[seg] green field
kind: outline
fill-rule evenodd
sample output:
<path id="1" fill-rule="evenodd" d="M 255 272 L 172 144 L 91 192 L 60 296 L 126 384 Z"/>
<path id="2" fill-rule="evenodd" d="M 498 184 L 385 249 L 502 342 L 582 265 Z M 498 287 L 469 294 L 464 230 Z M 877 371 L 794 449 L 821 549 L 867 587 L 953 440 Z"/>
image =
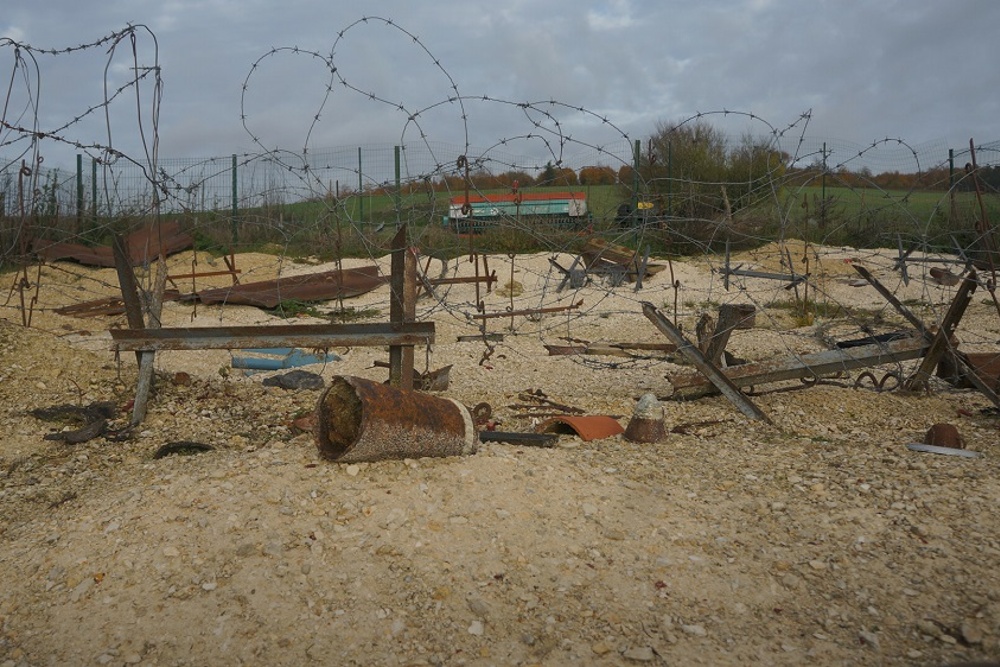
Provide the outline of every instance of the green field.
<path id="1" fill-rule="evenodd" d="M 643 226 L 621 228 L 614 219 L 619 205 L 629 199 L 627 191 L 614 185 L 530 188 L 531 192 L 574 190 L 586 193 L 591 216 L 589 232 L 626 246 L 649 248 L 655 253 L 679 255 L 722 251 L 727 243 L 739 249 L 764 244 L 779 238 L 800 238 L 821 244 L 860 247 L 894 247 L 901 242 L 907 247 L 924 243 L 928 249 L 952 250 L 956 242 L 969 249 L 977 243 L 976 222 L 981 216 L 977 199 L 973 193 L 957 193 L 953 200 L 947 193 L 810 186 L 779 188 L 776 193 L 758 198 L 754 205 L 726 216 L 719 211 L 694 220 L 668 214 L 682 207 L 680 193 L 657 200 L 663 211 L 654 211 Z M 451 193 L 443 192 L 407 194 L 366 194 L 278 204 L 239 211 L 235 219 L 229 210 L 189 213 L 184 216 L 202 250 L 220 253 L 260 250 L 307 256 L 368 256 L 386 252 L 399 222 L 409 224 L 412 238 L 429 254 L 455 257 L 467 252 L 518 253 L 569 249 L 581 239 L 579 231 L 551 227 L 535 222 L 500 224 L 473 239 L 458 237 L 443 224 Z M 1000 200 L 995 196 L 985 197 L 987 220 L 1000 220 Z M 97 221 L 95 232 L 129 224 L 125 221 Z M 82 235 L 89 243 L 105 243 L 109 240 Z"/>

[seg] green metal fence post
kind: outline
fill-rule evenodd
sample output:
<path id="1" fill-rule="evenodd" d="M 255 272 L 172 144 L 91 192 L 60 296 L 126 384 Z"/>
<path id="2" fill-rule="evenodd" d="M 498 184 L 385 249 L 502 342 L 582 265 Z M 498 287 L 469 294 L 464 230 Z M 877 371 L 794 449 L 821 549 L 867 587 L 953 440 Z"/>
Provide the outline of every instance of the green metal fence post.
<path id="1" fill-rule="evenodd" d="M 83 173 L 83 155 L 78 153 L 76 156 L 76 183 L 77 187 L 76 208 L 76 218 L 77 232 L 78 234 L 82 225 L 85 207 L 84 196 Z"/>
<path id="2" fill-rule="evenodd" d="M 633 227 L 637 224 L 638 215 L 637 211 L 638 207 L 639 187 L 639 173 L 641 153 L 641 141 L 637 139 L 634 143 L 633 158 L 633 188 L 631 204 L 631 224 Z"/>
<path id="3" fill-rule="evenodd" d="M 231 221 L 232 239 L 232 243 L 234 247 L 238 244 L 239 229 L 238 228 L 238 184 L 237 155 L 233 153 L 231 157 L 232 187 Z"/>
<path id="4" fill-rule="evenodd" d="M 97 162 L 96 158 L 92 158 L 91 163 L 91 178 L 92 214 L 93 221 L 96 225 L 98 214 L 98 198 L 97 175 L 98 172 L 97 167 Z"/>
<path id="5" fill-rule="evenodd" d="M 359 211 L 359 222 L 363 222 L 364 218 L 364 203 L 362 173 L 362 151 L 361 147 L 358 147 L 358 189 Z"/>
<path id="6" fill-rule="evenodd" d="M 820 224 L 822 229 L 825 229 L 826 225 L 826 211 L 827 207 L 826 192 L 827 168 L 827 145 L 825 141 L 822 146 L 823 156 L 823 170 L 821 180 L 821 192 L 820 215 Z"/>
<path id="7" fill-rule="evenodd" d="M 401 222 L 401 151 L 401 147 L 397 145 L 394 147 L 395 177 L 395 199 L 396 225 L 399 226 Z"/>
<path id="8" fill-rule="evenodd" d="M 954 153 L 954 149 L 949 149 L 948 153 L 949 171 L 949 210 L 952 223 L 957 219 L 956 199 L 954 190 L 955 180 Z"/>
<path id="9" fill-rule="evenodd" d="M 667 147 L 667 213 L 668 217 L 672 217 L 672 187 L 673 183 L 672 172 L 672 141 L 669 141 Z"/>

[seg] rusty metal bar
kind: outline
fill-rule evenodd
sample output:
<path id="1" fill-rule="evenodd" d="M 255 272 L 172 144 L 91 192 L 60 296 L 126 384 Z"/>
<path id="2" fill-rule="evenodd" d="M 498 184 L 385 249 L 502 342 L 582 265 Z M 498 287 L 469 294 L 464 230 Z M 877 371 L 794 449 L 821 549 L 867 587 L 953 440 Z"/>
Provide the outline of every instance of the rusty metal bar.
<path id="1" fill-rule="evenodd" d="M 497 278 L 494 271 L 493 275 L 474 277 L 475 276 L 463 277 L 458 277 L 431 279 L 426 280 L 431 286 L 454 284 L 486 283 L 488 287 L 497 281 Z"/>
<path id="2" fill-rule="evenodd" d="M 240 273 L 242 271 L 231 271 L 227 270 L 223 271 L 198 272 L 185 274 L 169 275 L 167 277 L 171 282 L 175 280 L 192 278 L 207 277 L 226 275 L 235 275 Z"/>
<path id="3" fill-rule="evenodd" d="M 707 359 L 695 345 L 686 339 L 680 330 L 679 330 L 649 302 L 642 302 L 643 314 L 673 343 L 677 345 L 678 352 L 682 354 L 746 416 L 755 419 L 771 424 L 770 418 L 741 392 L 737 386 L 719 369 Z"/>
<path id="4" fill-rule="evenodd" d="M 755 278 L 776 280 L 791 283 L 785 287 L 788 289 L 794 287 L 806 280 L 808 276 L 796 274 L 782 274 L 749 270 L 745 270 L 738 267 L 734 269 L 724 268 L 722 271 L 725 276 L 732 275 Z"/>
<path id="5" fill-rule="evenodd" d="M 539 314 L 564 312 L 576 309 L 582 306 L 584 302 L 582 300 L 577 303 L 567 306 L 533 309 L 515 310 L 503 312 L 485 313 L 471 315 L 470 317 L 474 319 L 493 319 L 497 318 Z"/>
<path id="6" fill-rule="evenodd" d="M 337 346 L 374 346 L 432 344 L 436 331 L 433 322 L 412 322 L 395 327 L 388 324 L 350 324 L 224 327 L 207 327 L 111 330 L 114 350 L 187 350 L 298 347 L 316 349 Z"/>

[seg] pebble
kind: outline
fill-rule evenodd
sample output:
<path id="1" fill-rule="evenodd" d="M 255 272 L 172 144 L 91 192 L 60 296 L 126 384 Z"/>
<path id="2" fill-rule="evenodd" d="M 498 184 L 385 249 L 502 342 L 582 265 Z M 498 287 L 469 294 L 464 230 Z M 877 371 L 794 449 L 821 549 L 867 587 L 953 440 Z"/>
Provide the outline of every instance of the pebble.
<path id="1" fill-rule="evenodd" d="M 468 626 L 468 633 L 472 635 L 479 636 L 483 636 L 485 629 L 484 624 L 479 620 L 475 620 Z"/>
<path id="2" fill-rule="evenodd" d="M 655 659 L 655 655 L 651 647 L 645 646 L 647 647 L 633 647 L 625 651 L 623 655 L 626 659 L 638 662 L 650 662 Z"/>
<path id="3" fill-rule="evenodd" d="M 962 637 L 967 644 L 976 645 L 982 644 L 984 638 L 984 634 L 981 628 L 974 622 L 966 620 L 962 623 L 961 630 Z"/>
<path id="4" fill-rule="evenodd" d="M 489 615 L 489 607 L 484 600 L 478 597 L 471 597 L 467 599 L 467 604 L 470 610 L 477 616 L 483 619 L 487 618 Z"/>
<path id="5" fill-rule="evenodd" d="M 599 655 L 604 655 L 612 651 L 612 646 L 608 642 L 604 641 L 600 641 L 595 643 L 591 646 L 591 650 L 594 654 Z"/>
<path id="6" fill-rule="evenodd" d="M 355 477 L 360 473 L 360 467 L 356 464 L 351 464 L 346 466 L 345 471 L 348 476 Z"/>
<path id="7" fill-rule="evenodd" d="M 681 625 L 681 630 L 686 634 L 693 636 L 703 637 L 708 634 L 706 629 L 702 625 L 698 624 L 693 624 L 689 625 Z"/>
<path id="8" fill-rule="evenodd" d="M 858 636 L 862 643 L 870 647 L 876 651 L 880 651 L 880 644 L 878 636 L 872 632 L 863 630 L 858 632 Z"/>

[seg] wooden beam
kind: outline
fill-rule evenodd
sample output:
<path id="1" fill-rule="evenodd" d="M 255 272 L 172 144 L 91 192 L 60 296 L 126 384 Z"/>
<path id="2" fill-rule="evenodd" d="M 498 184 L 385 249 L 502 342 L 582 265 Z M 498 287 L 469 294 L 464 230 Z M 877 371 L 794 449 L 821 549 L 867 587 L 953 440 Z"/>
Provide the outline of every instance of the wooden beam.
<path id="1" fill-rule="evenodd" d="M 415 321 L 417 288 L 416 267 L 416 256 L 408 244 L 407 225 L 403 224 L 392 241 L 391 273 L 390 322 L 393 330 L 398 330 L 402 325 Z M 414 366 L 414 349 L 412 345 L 391 344 L 389 352 L 390 362 L 390 373 L 389 382 L 392 386 L 409 390 L 413 388 Z"/>
<path id="2" fill-rule="evenodd" d="M 687 340 L 677 328 L 650 303 L 642 302 L 643 314 L 673 343 L 677 346 L 677 350 L 696 366 L 704 377 L 708 380 L 747 417 L 771 424 L 771 419 L 736 387 L 723 372 L 707 360 L 696 345 Z"/>
<path id="3" fill-rule="evenodd" d="M 830 350 L 791 357 L 783 357 L 762 362 L 731 367 L 725 370 L 725 376 L 731 384 L 738 388 L 802 378 L 817 378 L 843 371 L 905 361 L 921 357 L 928 346 L 927 342 L 919 336 L 882 343 Z M 714 382 L 699 372 L 670 377 L 676 397 L 686 399 L 695 398 L 713 393 Z"/>

